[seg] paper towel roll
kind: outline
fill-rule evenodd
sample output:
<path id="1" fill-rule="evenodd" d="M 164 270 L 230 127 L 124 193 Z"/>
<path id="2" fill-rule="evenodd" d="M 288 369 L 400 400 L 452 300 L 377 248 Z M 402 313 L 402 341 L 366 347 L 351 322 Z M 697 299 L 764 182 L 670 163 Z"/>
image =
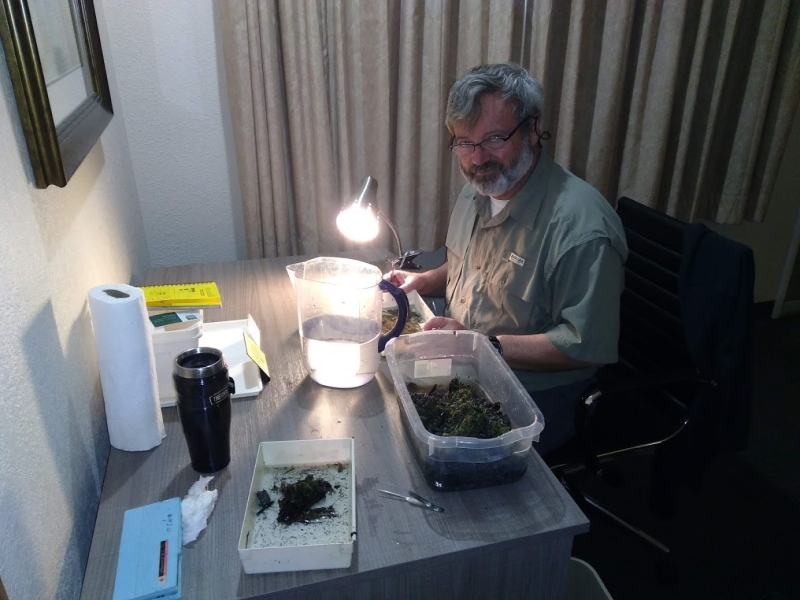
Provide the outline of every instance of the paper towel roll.
<path id="1" fill-rule="evenodd" d="M 122 284 L 96 286 L 89 291 L 89 304 L 95 339 L 109 435 L 111 445 L 121 450 L 132 451 L 148 450 L 160 444 L 165 435 L 158 393 L 155 360 L 144 296 L 142 289 Z"/>

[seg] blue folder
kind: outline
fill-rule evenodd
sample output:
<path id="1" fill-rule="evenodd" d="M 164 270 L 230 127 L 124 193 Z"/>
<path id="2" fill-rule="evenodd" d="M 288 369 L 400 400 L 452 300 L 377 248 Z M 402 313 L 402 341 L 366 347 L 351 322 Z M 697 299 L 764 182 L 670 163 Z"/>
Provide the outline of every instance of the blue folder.
<path id="1" fill-rule="evenodd" d="M 180 497 L 166 500 L 125 511 L 117 568 L 113 600 L 181 600 L 181 563 L 182 541 L 181 508 Z"/>

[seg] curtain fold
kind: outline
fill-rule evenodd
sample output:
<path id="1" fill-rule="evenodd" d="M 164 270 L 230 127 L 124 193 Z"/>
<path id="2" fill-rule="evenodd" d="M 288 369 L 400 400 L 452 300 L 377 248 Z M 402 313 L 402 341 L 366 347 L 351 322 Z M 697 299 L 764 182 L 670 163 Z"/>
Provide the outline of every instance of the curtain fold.
<path id="1" fill-rule="evenodd" d="M 688 222 L 702 217 L 721 223 L 763 219 L 800 95 L 800 0 L 638 0 L 386 0 L 223 0 L 220 23 L 250 257 L 331 252 L 348 247 L 333 223 L 340 207 L 367 174 L 377 178 L 379 210 L 395 223 L 405 248 L 434 249 L 443 243 L 450 211 L 464 179 L 447 147 L 450 138 L 443 124 L 448 88 L 468 67 L 487 62 L 519 62 L 542 81 L 545 91 L 544 127 L 554 135 L 545 147 L 562 164 L 597 187 L 612 203 L 623 194 Z M 392 234 L 384 227 L 376 244 L 394 250 Z"/>

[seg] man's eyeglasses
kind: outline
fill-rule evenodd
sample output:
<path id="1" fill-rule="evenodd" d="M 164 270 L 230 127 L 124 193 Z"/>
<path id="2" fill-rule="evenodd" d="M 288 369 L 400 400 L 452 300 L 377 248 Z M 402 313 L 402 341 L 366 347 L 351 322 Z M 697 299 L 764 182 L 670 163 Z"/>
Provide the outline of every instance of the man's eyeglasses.
<path id="1" fill-rule="evenodd" d="M 525 122 L 533 118 L 535 121 L 536 117 L 529 116 L 524 119 L 508 134 L 504 136 L 498 135 L 494 135 L 478 143 L 463 142 L 457 143 L 452 143 L 449 147 L 450 150 L 460 156 L 467 156 L 472 154 L 477 146 L 489 151 L 495 151 L 501 149 L 506 142 L 516 133 Z"/>

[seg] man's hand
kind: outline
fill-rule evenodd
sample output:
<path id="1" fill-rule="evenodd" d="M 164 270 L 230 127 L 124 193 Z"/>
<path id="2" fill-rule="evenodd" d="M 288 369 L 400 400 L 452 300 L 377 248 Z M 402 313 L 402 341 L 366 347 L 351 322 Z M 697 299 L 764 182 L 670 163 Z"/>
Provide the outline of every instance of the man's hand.
<path id="1" fill-rule="evenodd" d="M 466 330 L 467 328 L 462 324 L 454 319 L 441 316 L 437 316 L 429 319 L 423 324 L 423 331 L 436 330 Z"/>
<path id="2" fill-rule="evenodd" d="M 422 273 L 414 273 L 406 271 L 395 270 L 383 275 L 383 278 L 407 293 L 418 289 L 422 283 L 421 278 Z"/>
<path id="3" fill-rule="evenodd" d="M 397 286 L 406 293 L 416 291 L 421 295 L 425 296 L 444 297 L 447 277 L 447 264 L 446 262 L 435 269 L 418 273 L 408 271 L 396 270 L 385 274 L 384 279 Z"/>

